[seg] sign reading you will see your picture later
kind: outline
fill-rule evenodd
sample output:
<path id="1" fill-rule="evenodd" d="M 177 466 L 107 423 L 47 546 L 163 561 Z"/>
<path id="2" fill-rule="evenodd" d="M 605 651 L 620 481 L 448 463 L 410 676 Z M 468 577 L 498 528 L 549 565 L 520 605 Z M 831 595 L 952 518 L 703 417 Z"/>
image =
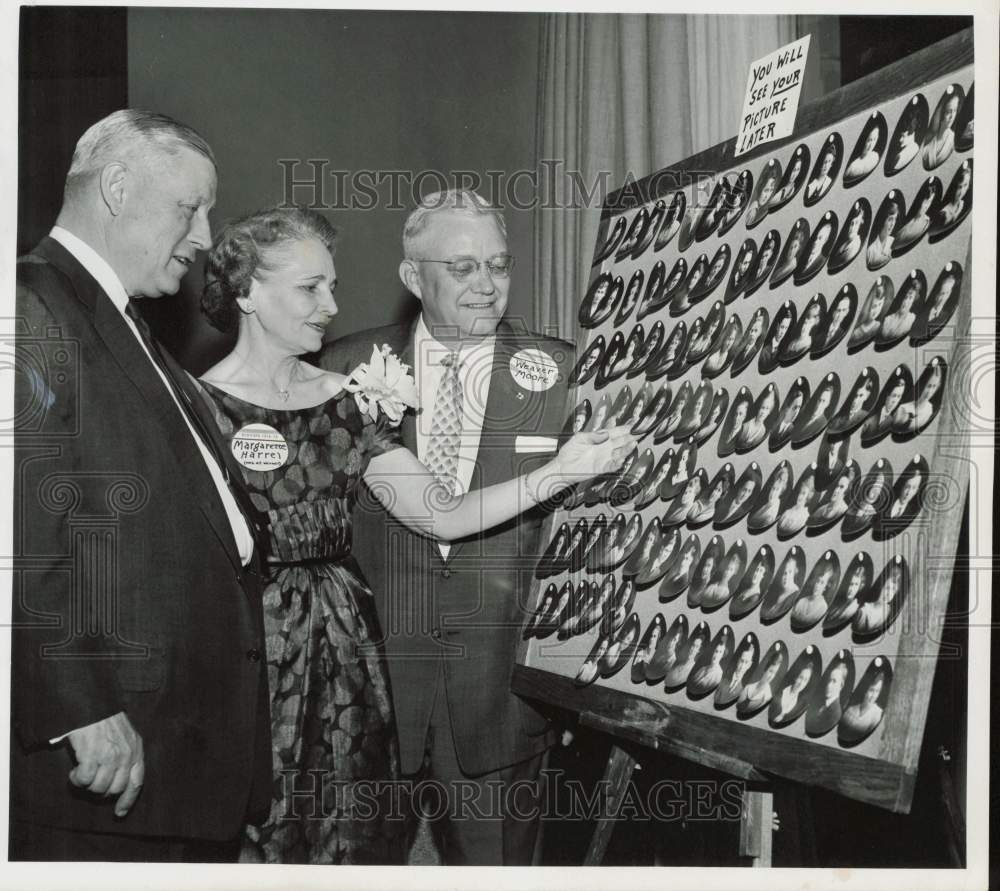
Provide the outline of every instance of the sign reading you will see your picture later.
<path id="1" fill-rule="evenodd" d="M 806 36 L 752 63 L 750 68 L 734 155 L 738 156 L 764 143 L 784 138 L 793 132 L 811 35 Z"/>

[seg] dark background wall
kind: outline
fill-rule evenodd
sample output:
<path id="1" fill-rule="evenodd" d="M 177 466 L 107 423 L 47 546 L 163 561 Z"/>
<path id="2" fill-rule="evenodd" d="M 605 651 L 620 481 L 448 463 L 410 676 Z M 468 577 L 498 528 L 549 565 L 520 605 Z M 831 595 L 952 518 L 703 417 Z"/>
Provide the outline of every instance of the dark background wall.
<path id="1" fill-rule="evenodd" d="M 841 58 L 841 84 L 845 85 L 880 69 L 922 48 L 972 26 L 972 16 L 867 15 L 863 16 L 839 16 L 840 43 L 846 49 Z"/>
<path id="2" fill-rule="evenodd" d="M 484 193 L 491 198 L 487 169 L 509 172 L 534 169 L 539 17 L 531 15 L 365 12 L 132 8 L 128 16 L 128 92 L 130 104 L 150 107 L 178 117 L 204 134 L 217 154 L 221 175 L 216 221 L 281 201 L 286 177 L 278 159 L 328 159 L 322 202 L 332 206 L 326 216 L 343 232 L 337 257 L 339 317 L 330 325 L 333 336 L 399 319 L 415 307 L 397 278 L 402 224 L 414 201 L 408 182 L 401 191 L 400 209 L 343 207 L 345 197 L 366 200 L 362 191 L 345 196 L 330 171 L 442 171 L 471 170 L 484 179 Z M 511 312 L 531 319 L 532 219 L 530 211 L 508 210 L 509 244 L 518 261 L 511 290 Z M 192 311 L 165 336 L 182 360 L 198 371 L 226 343 Z M 183 299 L 194 307 L 200 269 L 188 275 Z M 310 203 L 317 190 L 299 187 L 293 200 Z M 380 205 L 391 202 L 392 180 L 383 182 Z M 293 171 L 298 178 L 313 178 L 313 168 L 303 164 Z M 428 175 L 421 192 L 442 187 Z"/>
<path id="3" fill-rule="evenodd" d="M 21 8 L 19 68 L 19 166 L 17 254 L 30 250 L 53 224 L 62 202 L 62 186 L 77 139 L 88 126 L 116 109 L 128 105 L 127 74 L 126 10 L 122 9 L 27 7 Z"/>

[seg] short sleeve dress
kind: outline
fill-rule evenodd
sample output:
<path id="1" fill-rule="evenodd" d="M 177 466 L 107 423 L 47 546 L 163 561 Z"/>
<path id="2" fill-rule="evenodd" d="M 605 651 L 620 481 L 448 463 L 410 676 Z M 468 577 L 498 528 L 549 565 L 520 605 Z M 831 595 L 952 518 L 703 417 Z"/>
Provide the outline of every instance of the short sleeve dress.
<path id="1" fill-rule="evenodd" d="M 263 603 L 269 683 L 274 779 L 270 815 L 262 826 L 248 826 L 240 860 L 254 862 L 390 864 L 403 862 L 402 821 L 389 817 L 393 782 L 399 778 L 398 748 L 388 674 L 372 595 L 352 555 L 352 514 L 369 460 L 401 445 L 397 431 L 382 414 L 376 423 L 360 411 L 353 397 L 344 391 L 323 404 L 304 409 L 282 410 L 257 406 L 201 381 L 214 404 L 217 421 L 227 443 L 248 424 L 266 424 L 281 434 L 289 450 L 284 465 L 268 471 L 243 468 L 246 486 L 254 505 L 268 516 L 270 549 Z"/>

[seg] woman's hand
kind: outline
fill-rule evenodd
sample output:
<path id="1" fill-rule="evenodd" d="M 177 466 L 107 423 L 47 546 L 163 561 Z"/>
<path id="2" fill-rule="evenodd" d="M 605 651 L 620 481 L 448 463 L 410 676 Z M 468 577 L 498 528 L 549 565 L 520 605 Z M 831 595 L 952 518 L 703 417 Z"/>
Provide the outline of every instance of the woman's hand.
<path id="1" fill-rule="evenodd" d="M 563 482 L 574 483 L 617 471 L 636 447 L 638 439 L 629 433 L 627 427 L 615 427 L 611 429 L 576 433 L 563 446 L 552 463 L 552 469 Z"/>

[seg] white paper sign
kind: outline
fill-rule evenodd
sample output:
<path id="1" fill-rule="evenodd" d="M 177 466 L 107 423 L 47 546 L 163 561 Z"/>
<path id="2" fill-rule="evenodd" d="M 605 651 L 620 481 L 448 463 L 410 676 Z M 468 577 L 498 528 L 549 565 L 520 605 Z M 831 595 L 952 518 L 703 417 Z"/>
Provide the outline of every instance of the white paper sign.
<path id="1" fill-rule="evenodd" d="M 811 35 L 806 36 L 756 61 L 751 64 L 734 155 L 738 156 L 764 143 L 784 138 L 793 132 Z"/>

